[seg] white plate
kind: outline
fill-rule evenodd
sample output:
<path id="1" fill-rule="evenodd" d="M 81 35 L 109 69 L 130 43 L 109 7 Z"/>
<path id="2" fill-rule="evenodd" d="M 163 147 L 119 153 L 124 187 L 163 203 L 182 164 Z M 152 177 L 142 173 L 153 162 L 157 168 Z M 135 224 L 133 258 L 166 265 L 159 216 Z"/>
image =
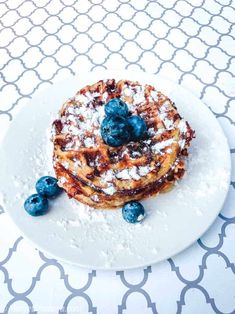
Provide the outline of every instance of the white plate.
<path id="1" fill-rule="evenodd" d="M 28 105 L 23 108 L 15 118 L 1 146 L 0 159 L 0 184 L 2 193 L 5 200 L 5 208 L 15 223 L 27 238 L 34 242 L 37 247 L 52 254 L 59 259 L 81 266 L 99 269 L 125 269 L 148 265 L 168 258 L 178 253 L 196 241 L 210 226 L 220 211 L 226 197 L 230 179 L 230 155 L 227 141 L 220 126 L 211 112 L 203 103 L 181 87 L 161 78 L 140 72 L 132 72 L 102 71 L 104 72 L 87 73 L 77 77 L 71 77 L 50 87 L 42 93 L 35 95 Z M 160 90 L 174 100 L 181 115 L 185 117 L 196 132 L 196 138 L 192 143 L 187 173 L 181 182 L 170 192 L 143 202 L 148 214 L 147 218 L 142 224 L 132 225 L 125 222 L 122 218 L 120 210 L 105 211 L 99 210 L 91 210 L 75 201 L 69 199 L 65 193 L 50 203 L 51 210 L 47 215 L 40 217 L 31 217 L 24 211 L 23 206 L 24 199 L 34 192 L 34 186 L 37 179 L 43 175 L 53 174 L 47 131 L 51 123 L 62 104 L 66 99 L 74 95 L 77 90 L 87 84 L 95 82 L 104 78 L 125 78 L 155 85 Z"/>

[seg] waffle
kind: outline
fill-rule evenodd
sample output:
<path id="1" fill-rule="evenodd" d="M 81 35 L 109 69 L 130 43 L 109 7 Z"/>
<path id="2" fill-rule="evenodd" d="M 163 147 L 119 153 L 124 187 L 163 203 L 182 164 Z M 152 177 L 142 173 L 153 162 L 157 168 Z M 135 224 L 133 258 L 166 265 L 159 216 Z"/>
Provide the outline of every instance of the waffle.
<path id="1" fill-rule="evenodd" d="M 142 85 L 137 82 L 125 80 L 116 81 L 111 79 L 109 80 L 101 80 L 95 84 L 84 87 L 75 96 L 64 103 L 59 113 L 59 117 L 53 123 L 53 141 L 54 147 L 53 162 L 54 168 L 59 184 L 67 193 L 70 197 L 95 208 L 114 208 L 119 207 L 129 200 L 140 200 L 156 194 L 170 190 L 177 180 L 181 179 L 185 171 L 185 159 L 188 154 L 188 149 L 194 133 L 190 126 L 179 114 L 173 102 L 167 97 L 150 85 Z M 147 136 L 138 142 L 132 142 L 119 147 L 111 147 L 105 144 L 100 134 L 100 127 L 105 115 L 104 106 L 109 100 L 118 96 L 127 104 L 131 114 L 141 116 L 146 122 L 148 130 Z"/>

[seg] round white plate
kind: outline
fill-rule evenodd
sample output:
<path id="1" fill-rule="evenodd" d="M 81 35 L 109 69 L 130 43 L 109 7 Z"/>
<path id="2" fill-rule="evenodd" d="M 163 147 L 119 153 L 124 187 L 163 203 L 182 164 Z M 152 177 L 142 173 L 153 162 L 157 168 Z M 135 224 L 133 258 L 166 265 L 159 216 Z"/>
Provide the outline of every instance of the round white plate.
<path id="1" fill-rule="evenodd" d="M 28 105 L 24 107 L 14 119 L 10 128 L 0 148 L 0 183 L 4 207 L 15 223 L 27 238 L 34 242 L 37 247 L 53 255 L 59 259 L 81 266 L 99 269 L 125 269 L 148 265 L 168 258 L 178 253 L 196 241 L 210 226 L 220 211 L 226 197 L 230 179 L 230 155 L 227 141 L 220 126 L 211 112 L 202 102 L 178 85 L 159 77 L 140 72 L 130 72 L 105 71 L 83 74 L 78 77 L 71 77 L 61 82 L 56 83 L 42 93 L 35 95 Z M 73 200 L 68 199 L 65 193 L 56 199 L 50 202 L 50 210 L 47 215 L 40 217 L 31 217 L 23 209 L 24 200 L 33 193 L 36 180 L 43 175 L 53 174 L 51 150 L 48 134 L 48 129 L 64 101 L 75 94 L 77 90 L 87 84 L 93 83 L 104 78 L 129 79 L 152 84 L 173 99 L 180 113 L 191 125 L 196 132 L 196 137 L 192 142 L 186 175 L 183 179 L 171 192 L 143 201 L 145 207 L 148 214 L 142 224 L 132 225 L 125 222 L 122 218 L 121 210 L 93 210 Z"/>

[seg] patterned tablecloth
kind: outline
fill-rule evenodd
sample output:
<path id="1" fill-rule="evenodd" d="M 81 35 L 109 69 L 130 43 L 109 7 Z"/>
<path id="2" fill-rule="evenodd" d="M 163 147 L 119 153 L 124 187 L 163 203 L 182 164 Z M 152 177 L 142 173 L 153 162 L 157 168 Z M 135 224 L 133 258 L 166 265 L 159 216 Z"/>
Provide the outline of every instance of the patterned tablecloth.
<path id="1" fill-rule="evenodd" d="M 188 89 L 208 105 L 222 126 L 229 140 L 233 164 L 235 160 L 235 29 L 235 2 L 231 0 L 145 0 L 139 1 L 129 0 L 27 0 L 0 0 L 0 115 L 1 137 L 6 129 L 14 122 L 14 116 L 35 92 L 70 73 L 75 74 L 97 68 L 139 69 L 167 77 Z M 127 314 L 161 313 L 235 313 L 235 244 L 235 174 L 233 171 L 231 184 L 226 204 L 211 228 L 200 240 L 184 252 L 173 258 L 159 264 L 128 271 L 102 271 L 74 268 L 41 253 L 25 240 L 15 228 L 1 205 L 0 226 L 0 313 L 94 313 L 105 314 L 122 313 Z"/>

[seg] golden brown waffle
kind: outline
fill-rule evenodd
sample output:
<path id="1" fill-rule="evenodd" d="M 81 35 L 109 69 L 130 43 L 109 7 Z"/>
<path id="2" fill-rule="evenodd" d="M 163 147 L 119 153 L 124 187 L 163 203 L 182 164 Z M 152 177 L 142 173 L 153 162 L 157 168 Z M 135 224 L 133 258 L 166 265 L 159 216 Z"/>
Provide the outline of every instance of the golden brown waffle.
<path id="1" fill-rule="evenodd" d="M 54 153 L 53 158 L 55 172 L 60 184 L 70 197 L 96 208 L 112 208 L 119 207 L 129 200 L 139 200 L 168 190 L 183 176 L 185 169 L 184 159 L 188 154 L 187 150 L 193 137 L 194 133 L 188 123 L 181 118 L 176 108 L 170 99 L 150 85 L 142 85 L 137 82 L 122 80 L 117 82 L 113 79 L 105 81 L 101 80 L 95 84 L 85 87 L 65 103 L 59 113 L 59 118 L 53 122 L 53 133 Z M 148 129 L 148 137 L 138 142 L 131 142 L 126 145 L 118 147 L 109 147 L 104 143 L 100 134 L 100 126 L 104 116 L 104 106 L 111 98 L 119 97 L 127 104 L 131 114 L 140 115 L 146 122 Z"/>

